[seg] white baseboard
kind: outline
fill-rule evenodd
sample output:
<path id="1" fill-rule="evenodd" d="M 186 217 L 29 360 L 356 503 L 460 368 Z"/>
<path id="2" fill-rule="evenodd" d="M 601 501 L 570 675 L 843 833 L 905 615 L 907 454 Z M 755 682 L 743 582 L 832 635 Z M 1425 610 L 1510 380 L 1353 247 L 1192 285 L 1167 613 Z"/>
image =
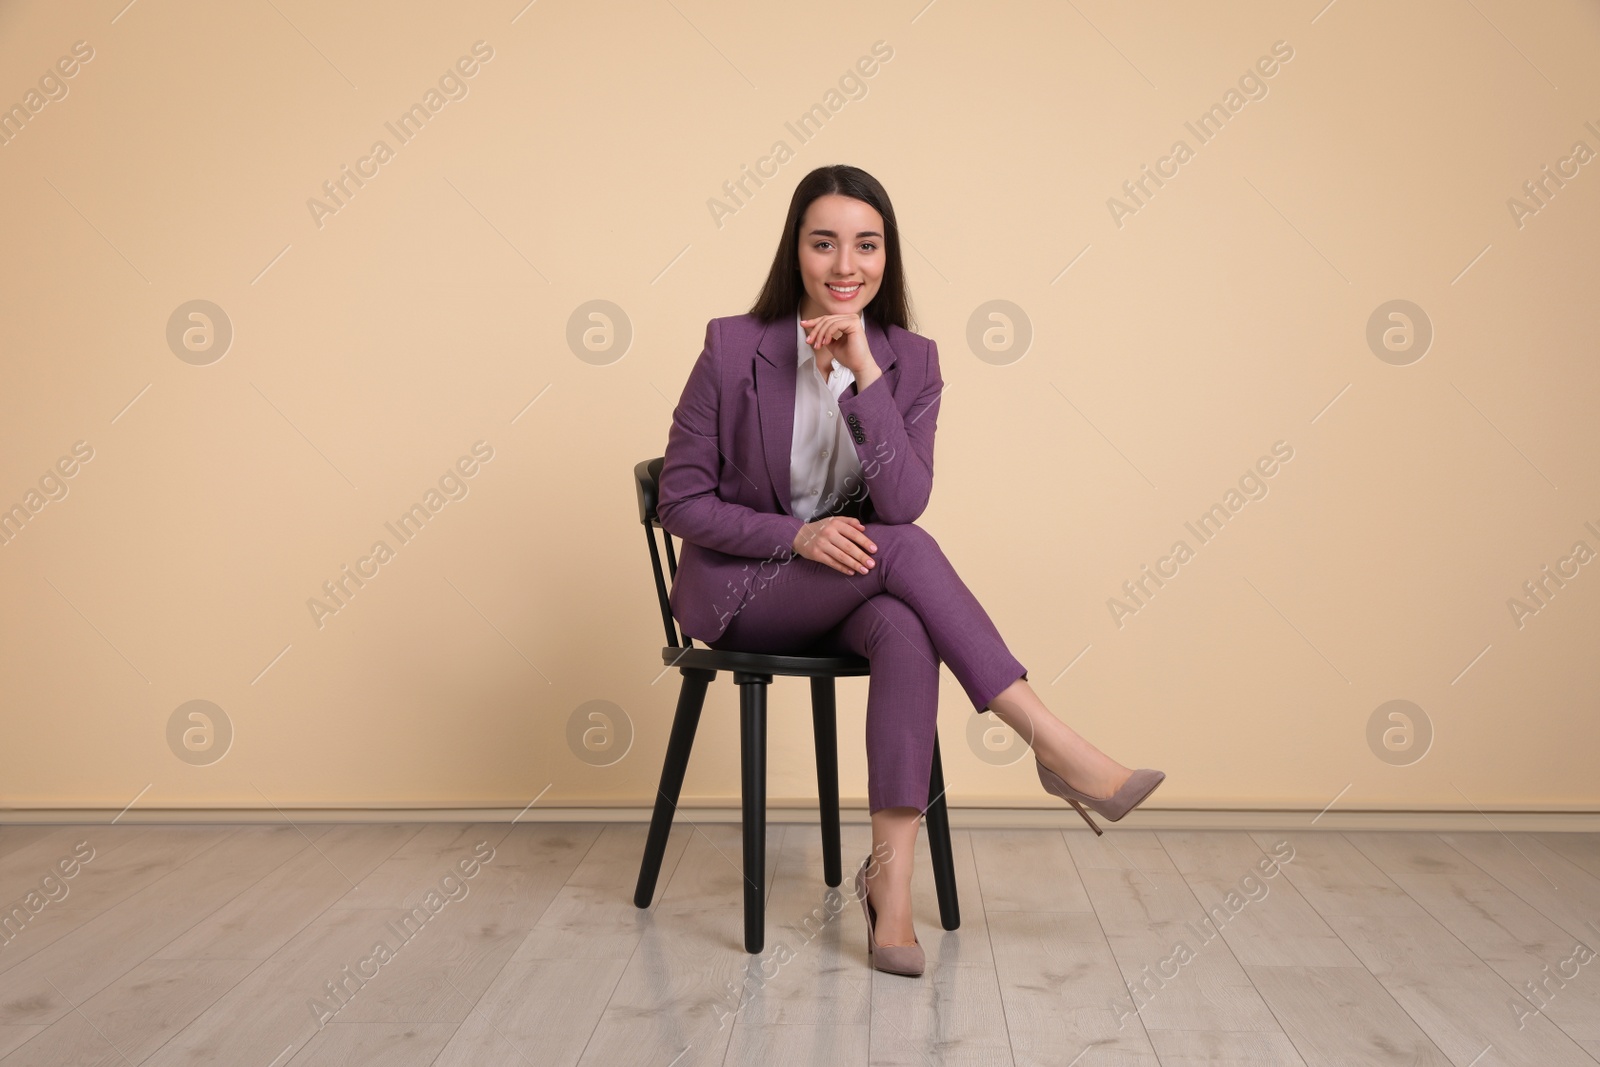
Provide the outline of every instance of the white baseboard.
<path id="1" fill-rule="evenodd" d="M 1410 831 L 1600 832 L 1600 811 L 1488 811 L 1339 809 L 1327 810 L 1216 808 L 1169 809 L 1137 809 L 1115 825 L 1120 828 L 1144 830 L 1377 830 Z M 269 824 L 290 820 L 297 823 L 528 822 L 648 822 L 652 813 L 647 807 L 596 807 L 353 808 L 317 807 L 278 809 L 246 808 L 135 808 L 127 810 L 50 808 L 0 809 L 0 825 L 81 824 Z M 950 807 L 953 828 L 1031 828 L 1091 831 L 1070 808 Z M 741 819 L 738 807 L 683 805 L 681 815 L 697 824 L 738 824 Z M 803 804 L 769 804 L 767 815 L 770 824 L 815 824 L 818 817 L 816 806 Z M 868 823 L 865 805 L 842 808 L 841 820 L 852 825 Z"/>

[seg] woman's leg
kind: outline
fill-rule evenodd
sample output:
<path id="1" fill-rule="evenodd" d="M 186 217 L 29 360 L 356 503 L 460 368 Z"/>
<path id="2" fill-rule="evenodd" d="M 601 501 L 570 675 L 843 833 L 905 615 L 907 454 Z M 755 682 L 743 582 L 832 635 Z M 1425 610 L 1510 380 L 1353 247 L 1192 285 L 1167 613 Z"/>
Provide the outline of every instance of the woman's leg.
<path id="1" fill-rule="evenodd" d="M 821 563 L 796 556 L 777 567 L 775 576 L 760 575 L 742 607 L 712 647 L 795 653 L 811 646 L 873 596 L 887 592 L 908 605 L 919 618 L 939 657 L 948 665 L 978 711 L 992 710 L 1033 746 L 1042 763 L 1082 791 L 1108 797 L 1132 772 L 1103 754 L 1054 716 L 1032 690 L 1022 664 L 1010 653 L 990 619 L 929 534 L 914 524 L 867 524 L 866 530 L 878 549 L 868 574 L 845 575 Z M 915 819 L 892 807 L 873 813 L 875 842 L 886 842 L 910 858 L 905 833 L 915 840 Z M 909 869 L 901 867 L 906 888 L 891 895 L 902 900 L 909 915 Z M 886 892 L 880 915 L 899 910 Z M 925 777 L 914 809 L 919 813 L 927 798 Z M 895 936 L 885 924 L 881 944 Z M 873 908 L 879 908 L 879 896 L 873 893 Z"/>
<path id="2" fill-rule="evenodd" d="M 864 601 L 815 646 L 821 654 L 858 654 L 871 662 L 865 730 L 868 771 L 869 812 L 903 806 L 919 813 L 927 804 L 939 698 L 939 657 L 920 618 L 906 603 L 889 594 L 878 594 Z"/>
<path id="3" fill-rule="evenodd" d="M 863 602 L 819 643 L 819 651 L 863 655 L 871 664 L 866 720 L 869 807 L 873 834 L 872 855 L 880 861 L 868 867 L 868 892 L 876 915 L 875 937 L 882 946 L 915 944 L 910 889 L 920 815 L 927 805 L 931 764 L 937 726 L 939 658 L 919 616 L 905 602 L 889 594 L 877 594 Z"/>
<path id="4" fill-rule="evenodd" d="M 877 917 L 875 935 L 879 944 L 914 944 L 910 887 L 920 815 L 927 803 L 938 706 L 940 657 L 919 615 L 905 602 L 885 592 L 863 597 L 845 576 L 816 563 L 819 573 L 793 572 L 786 581 L 756 591 L 713 648 L 780 653 L 857 654 L 871 662 L 865 730 L 868 768 L 868 796 L 876 863 L 869 866 L 869 895 Z M 848 596 L 815 596 L 818 585 L 832 593 L 846 592 Z"/>
<path id="5" fill-rule="evenodd" d="M 911 884 L 921 808 L 915 807 L 893 807 L 872 812 L 873 856 L 878 858 L 875 874 L 873 864 L 868 866 L 868 893 L 875 915 L 873 935 L 879 945 L 910 945 L 916 943 L 912 914 Z"/>
<path id="6" fill-rule="evenodd" d="M 1107 798 L 1126 782 L 1133 771 L 1106 755 L 1054 715 L 1043 703 L 1026 680 L 1020 678 L 994 698 L 989 708 L 1031 746 L 1038 761 L 1080 791 L 1096 797 Z"/>
<path id="7" fill-rule="evenodd" d="M 909 605 L 922 622 L 941 660 L 948 665 L 977 711 L 987 710 L 992 699 L 1027 672 L 1006 646 L 994 624 L 928 532 L 913 524 L 867 524 L 866 532 L 878 549 L 868 573 L 845 575 L 824 564 L 797 555 L 775 567 L 772 576 L 758 573 L 746 598 L 721 638 L 709 643 L 715 648 L 767 649 L 774 652 L 794 651 L 813 643 L 871 597 L 886 592 Z"/>
<path id="8" fill-rule="evenodd" d="M 959 577 L 932 537 L 915 525 L 867 524 L 868 536 L 880 547 L 870 574 L 849 576 L 831 572 L 849 584 L 880 576 L 884 589 L 907 602 L 922 618 L 939 651 L 965 689 L 977 710 L 992 710 L 1031 745 L 1042 764 L 1080 790 L 1101 798 L 1113 794 L 1133 771 L 1111 759 L 1049 711 L 1027 681 L 1021 664 L 1012 656 L 991 621 Z"/>

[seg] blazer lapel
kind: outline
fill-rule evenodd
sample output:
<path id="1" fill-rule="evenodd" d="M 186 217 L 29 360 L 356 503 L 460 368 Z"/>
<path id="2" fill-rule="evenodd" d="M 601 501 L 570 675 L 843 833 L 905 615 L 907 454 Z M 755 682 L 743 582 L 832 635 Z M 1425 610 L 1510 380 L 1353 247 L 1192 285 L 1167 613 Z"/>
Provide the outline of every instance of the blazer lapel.
<path id="1" fill-rule="evenodd" d="M 786 316 L 765 324 L 756 348 L 761 357 L 755 364 L 758 415 L 768 476 L 783 513 L 793 516 L 791 497 L 791 460 L 798 357 L 797 325 L 794 316 Z M 883 328 L 868 317 L 865 327 L 869 350 L 885 377 L 896 357 Z"/>
<path id="2" fill-rule="evenodd" d="M 755 361 L 757 401 L 767 472 L 782 512 L 792 516 L 790 464 L 793 436 L 793 414 L 795 401 L 798 351 L 795 321 L 791 318 L 779 318 L 766 325 L 758 342 L 759 359 Z"/>

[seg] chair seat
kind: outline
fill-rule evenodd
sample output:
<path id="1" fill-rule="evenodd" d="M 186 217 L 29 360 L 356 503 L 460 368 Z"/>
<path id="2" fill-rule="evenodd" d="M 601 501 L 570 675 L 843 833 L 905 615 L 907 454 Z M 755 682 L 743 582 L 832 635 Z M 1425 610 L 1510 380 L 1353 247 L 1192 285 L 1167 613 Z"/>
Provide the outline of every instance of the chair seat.
<path id="1" fill-rule="evenodd" d="M 862 656 L 845 656 L 778 655 L 702 648 L 666 646 L 662 648 L 663 664 L 670 667 L 808 677 L 866 676 L 870 674 L 870 662 Z"/>

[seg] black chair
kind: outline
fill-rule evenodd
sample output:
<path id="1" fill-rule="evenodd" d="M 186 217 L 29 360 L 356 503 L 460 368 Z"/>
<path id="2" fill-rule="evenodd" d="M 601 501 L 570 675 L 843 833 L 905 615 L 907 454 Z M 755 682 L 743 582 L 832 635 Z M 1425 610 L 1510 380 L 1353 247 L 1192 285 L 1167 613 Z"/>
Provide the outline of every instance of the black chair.
<path id="1" fill-rule="evenodd" d="M 836 724 L 835 677 L 869 675 L 869 661 L 859 656 L 772 655 L 698 648 L 686 634 L 680 643 L 656 539 L 658 487 L 663 458 L 641 461 L 634 469 L 641 522 L 646 534 L 667 644 L 661 651 L 664 665 L 680 670 L 682 682 L 634 900 L 638 908 L 650 908 L 708 685 L 720 670 L 731 671 L 740 691 L 741 772 L 745 948 L 751 954 L 762 952 L 764 943 L 766 792 L 766 689 L 775 674 L 810 678 L 825 881 L 834 888 L 842 882 Z M 942 765 L 936 736 L 933 751 L 928 804 L 925 815 L 942 926 L 949 931 L 959 927 L 959 911 Z M 663 529 L 668 567 L 674 579 L 677 567 L 672 536 Z"/>

